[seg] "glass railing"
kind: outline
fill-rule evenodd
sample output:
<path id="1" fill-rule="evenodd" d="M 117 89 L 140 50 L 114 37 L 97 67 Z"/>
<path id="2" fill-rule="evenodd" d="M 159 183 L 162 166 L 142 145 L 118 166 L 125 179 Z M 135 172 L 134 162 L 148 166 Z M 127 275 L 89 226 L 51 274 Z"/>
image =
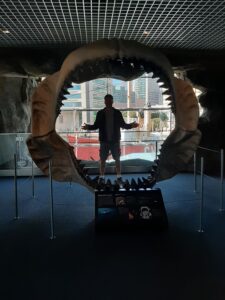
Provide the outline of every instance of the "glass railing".
<path id="1" fill-rule="evenodd" d="M 13 171 L 15 168 L 15 164 L 18 171 L 18 175 L 25 175 L 27 169 L 28 174 L 33 167 L 36 173 L 41 172 L 32 161 L 32 159 L 29 153 L 26 143 L 29 133 L 8 133 L 6 134 L 0 134 L 0 143 L 2 146 L 0 152 L 0 175 L 13 175 Z M 156 158 L 162 143 L 169 133 L 165 132 L 151 132 L 135 130 L 126 131 L 122 129 L 121 134 L 121 161 L 139 159 L 152 161 Z M 77 131 L 75 132 L 62 132 L 58 133 L 64 140 L 74 147 L 74 153 L 78 159 L 95 162 L 99 161 L 99 149 L 98 132 Z M 109 156 L 107 162 L 111 161 L 113 157 Z M 6 171 L 11 171 L 11 173 L 3 173 Z"/>
<path id="2" fill-rule="evenodd" d="M 135 130 L 125 131 L 121 130 L 121 160 L 136 159 L 143 159 L 152 161 L 156 158 L 162 143 L 168 135 L 167 131 L 158 133 L 159 132 L 150 133 L 146 131 L 141 131 Z M 71 133 L 61 132 L 60 136 L 72 146 L 74 147 L 74 151 L 77 158 L 82 160 L 99 161 L 99 149 L 98 132 L 92 132 L 76 131 L 78 132 Z M 112 160 L 112 156 L 108 156 L 108 161 Z"/>

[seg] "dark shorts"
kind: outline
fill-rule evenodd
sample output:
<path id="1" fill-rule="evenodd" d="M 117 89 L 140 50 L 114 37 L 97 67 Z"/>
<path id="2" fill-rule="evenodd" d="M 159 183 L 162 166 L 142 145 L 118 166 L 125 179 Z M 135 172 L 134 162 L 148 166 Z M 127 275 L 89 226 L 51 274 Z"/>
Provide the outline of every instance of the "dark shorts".
<path id="1" fill-rule="evenodd" d="M 118 160 L 120 157 L 121 152 L 120 149 L 120 143 L 118 142 L 100 142 L 100 160 L 105 161 L 108 157 L 111 151 L 112 156 L 114 160 Z"/>

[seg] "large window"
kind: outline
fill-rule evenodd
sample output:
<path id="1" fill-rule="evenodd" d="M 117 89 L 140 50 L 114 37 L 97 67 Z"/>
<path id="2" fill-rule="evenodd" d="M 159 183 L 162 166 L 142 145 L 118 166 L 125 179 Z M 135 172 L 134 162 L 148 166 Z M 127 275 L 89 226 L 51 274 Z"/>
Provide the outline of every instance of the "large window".
<path id="1" fill-rule="evenodd" d="M 66 102 L 65 100 L 64 105 L 64 107 L 69 107 L 80 108 L 81 106 L 81 102 Z"/>
<path id="2" fill-rule="evenodd" d="M 81 99 L 81 94 L 80 93 L 78 94 L 71 94 L 67 95 L 67 99 L 70 100 L 77 99 Z"/>

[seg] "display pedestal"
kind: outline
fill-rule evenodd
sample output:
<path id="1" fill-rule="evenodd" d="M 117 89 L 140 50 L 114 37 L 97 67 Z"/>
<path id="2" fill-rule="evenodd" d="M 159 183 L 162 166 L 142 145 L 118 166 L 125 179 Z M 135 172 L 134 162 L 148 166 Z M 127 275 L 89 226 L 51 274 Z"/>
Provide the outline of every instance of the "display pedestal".
<path id="1" fill-rule="evenodd" d="M 111 191 L 95 191 L 95 226 L 97 230 L 122 229 L 151 229 L 162 230 L 168 228 L 168 221 L 160 189 L 148 189 L 144 190 L 138 189 L 140 190 L 133 190 L 125 191 L 127 190 Z"/>

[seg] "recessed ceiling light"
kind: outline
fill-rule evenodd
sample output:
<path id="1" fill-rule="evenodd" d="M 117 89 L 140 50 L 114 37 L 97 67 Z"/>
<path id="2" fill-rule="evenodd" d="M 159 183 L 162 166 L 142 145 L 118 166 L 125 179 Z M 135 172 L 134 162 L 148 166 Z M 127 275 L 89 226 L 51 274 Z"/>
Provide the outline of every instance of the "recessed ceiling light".
<path id="1" fill-rule="evenodd" d="M 144 35 L 148 35 L 150 32 L 145 30 L 144 33 Z"/>
<path id="2" fill-rule="evenodd" d="M 0 29 L 0 32 L 5 34 L 9 34 L 11 32 L 7 29 Z"/>

